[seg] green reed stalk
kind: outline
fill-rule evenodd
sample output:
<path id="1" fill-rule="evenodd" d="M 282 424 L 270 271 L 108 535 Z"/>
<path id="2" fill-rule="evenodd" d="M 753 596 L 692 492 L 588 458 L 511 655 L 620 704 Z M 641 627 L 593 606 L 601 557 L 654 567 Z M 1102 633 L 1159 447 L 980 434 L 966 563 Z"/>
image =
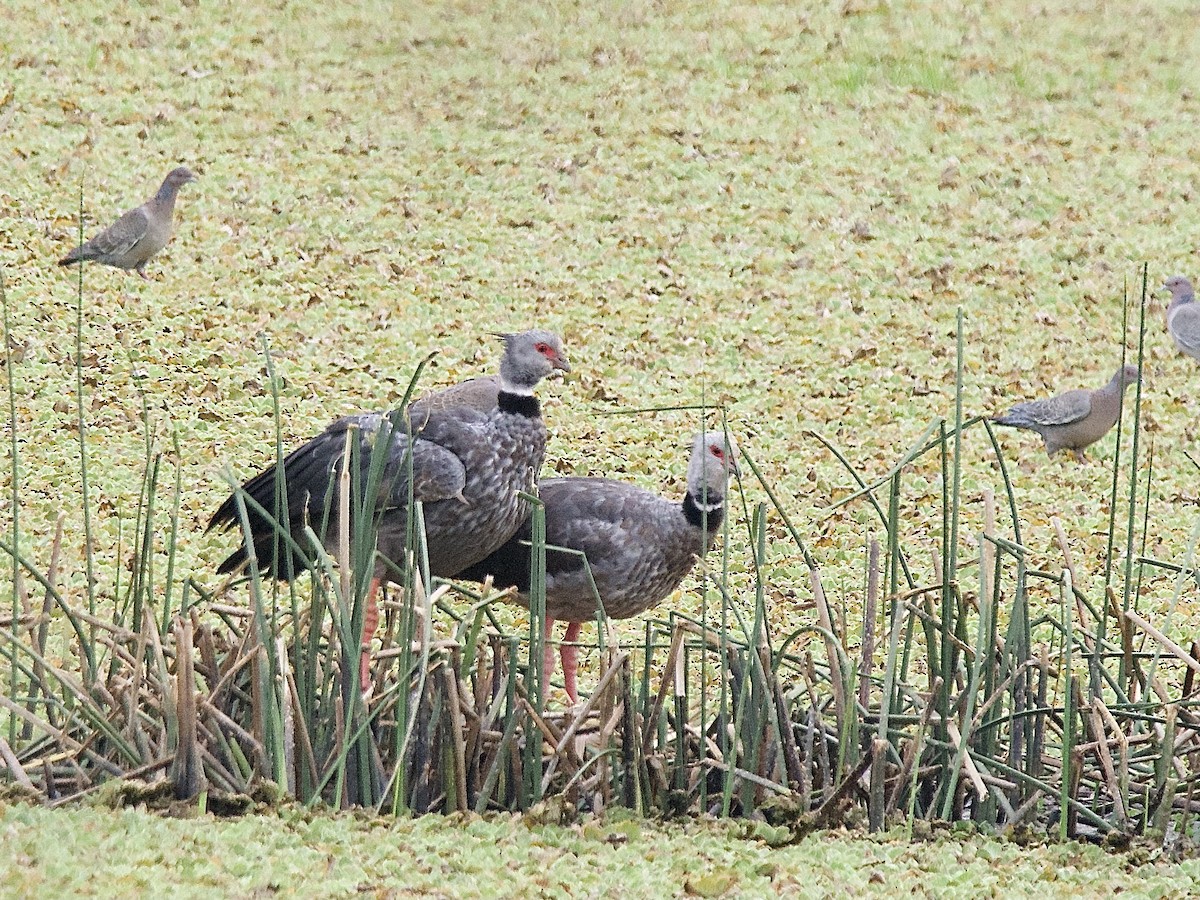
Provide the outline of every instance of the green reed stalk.
<path id="1" fill-rule="evenodd" d="M 287 493 L 281 400 L 280 395 L 281 383 L 275 367 L 267 336 L 264 331 L 260 338 L 263 361 L 272 402 L 272 412 L 275 441 L 275 493 L 272 512 L 275 521 L 281 524 L 272 529 L 271 551 L 277 576 L 289 572 L 289 565 L 283 558 L 292 559 L 291 553 L 283 545 L 284 523 L 290 523 L 290 513 Z M 287 580 L 293 622 L 299 621 L 299 604 L 293 579 Z M 278 610 L 278 577 L 272 585 L 272 618 L 276 618 Z M 299 661 L 300 634 L 298 628 L 293 636 L 293 652 Z M 303 670 L 297 672 L 301 681 L 305 681 L 305 674 Z"/>
<path id="2" fill-rule="evenodd" d="M 84 671 L 94 670 L 96 666 L 94 644 L 87 639 L 87 622 L 75 612 L 50 580 L 34 566 L 32 562 L 19 553 L 16 547 L 0 541 L 0 550 L 9 555 L 20 568 L 24 572 L 41 586 L 57 607 L 63 611 L 76 636 L 80 652 L 86 664 Z"/>
<path id="3" fill-rule="evenodd" d="M 83 274 L 85 266 L 80 263 L 77 267 L 77 283 L 74 362 L 78 435 L 80 453 L 81 499 L 84 529 L 86 578 L 89 616 L 96 617 L 96 584 L 93 533 L 92 529 L 84 396 L 84 388 L 82 368 L 83 330 Z M 82 181 L 80 186 L 78 228 L 80 245 L 84 242 L 83 187 Z M 95 681 L 96 675 L 93 655 L 85 676 L 89 684 Z M 90 643 L 94 645 L 96 638 L 96 626 L 93 622 L 88 629 Z"/>
<path id="4" fill-rule="evenodd" d="M 973 727 L 974 711 L 984 664 L 991 665 L 992 653 L 993 607 L 991 591 L 987 591 L 987 575 L 981 561 L 980 569 L 979 614 L 975 646 L 962 716 L 959 742 L 948 772 L 941 813 L 943 819 L 950 818 L 954 800 L 957 781 L 973 737 Z M 980 552 L 982 557 L 985 544 L 981 539 Z"/>
<path id="5" fill-rule="evenodd" d="M 172 444 L 174 452 L 174 496 L 171 516 L 167 551 L 168 555 L 164 589 L 163 607 L 160 634 L 166 635 L 166 629 L 171 617 L 177 548 L 178 544 L 178 528 L 180 519 L 182 492 L 182 470 L 183 462 L 177 425 L 172 420 Z"/>
<path id="6" fill-rule="evenodd" d="M 376 500 L 391 441 L 390 429 L 381 423 L 380 431 L 383 438 L 370 452 L 368 471 L 364 479 L 361 466 L 362 446 L 356 441 L 356 448 L 351 453 L 351 510 L 349 526 L 350 565 L 353 585 L 348 601 L 350 605 L 350 632 L 357 646 L 350 677 L 343 680 L 348 723 L 354 725 L 367 717 L 357 676 L 360 657 L 370 651 L 362 646 L 363 629 L 369 592 L 373 584 L 378 526 L 375 510 L 381 505 Z M 372 762 L 372 736 L 364 726 L 355 738 L 348 764 L 353 767 L 352 787 L 355 795 L 351 801 L 367 807 L 374 806 L 378 799 L 376 792 L 376 775 Z"/>
<path id="7" fill-rule="evenodd" d="M 865 496 L 869 497 L 876 490 L 889 482 L 895 475 L 929 450 L 939 448 L 945 442 L 940 438 L 932 440 L 932 435 L 937 431 L 941 420 L 935 420 L 928 425 L 918 440 L 907 449 L 885 474 L 880 476 L 872 483 L 862 482 L 859 490 L 844 497 L 826 507 L 827 511 L 835 510 Z M 828 447 L 849 468 L 842 455 L 833 450 L 832 445 L 818 433 L 810 431 L 810 433 Z"/>
<path id="8" fill-rule="evenodd" d="M 1067 687 L 1064 698 L 1061 765 L 1059 839 L 1065 841 L 1068 836 L 1068 801 L 1072 799 L 1070 789 L 1072 779 L 1074 739 L 1074 693 L 1071 686 L 1074 677 L 1072 673 L 1074 636 L 1073 626 L 1074 618 L 1074 605 L 1070 570 L 1064 570 L 1062 588 L 1060 592 L 1060 608 L 1065 631 L 1062 672 L 1065 676 Z"/>
<path id="9" fill-rule="evenodd" d="M 1130 607 L 1133 583 L 1132 570 L 1134 563 L 1134 548 L 1137 499 L 1141 406 L 1143 387 L 1141 378 L 1135 385 L 1135 398 L 1132 428 L 1132 444 L 1129 463 L 1129 503 L 1126 540 L 1126 553 L 1122 607 L 1123 611 L 1127 611 Z M 1146 323 L 1146 303 L 1148 291 L 1148 264 L 1143 264 L 1140 304 L 1139 333 L 1137 359 L 1139 370 L 1143 366 Z"/>
<path id="10" fill-rule="evenodd" d="M 700 680 L 701 685 L 698 714 L 701 730 L 705 727 L 707 719 L 709 667 L 707 640 L 709 627 L 709 616 L 707 578 L 701 578 L 700 603 L 701 645 L 699 650 Z M 718 671 L 720 716 L 726 723 L 728 685 L 726 668 L 723 664 Z M 698 430 L 706 430 L 708 417 L 706 380 L 701 378 L 701 397 L 699 413 Z M 728 513 L 723 526 L 724 537 L 723 544 L 722 571 L 723 584 L 727 574 L 728 546 Z M 707 778 L 701 777 L 699 787 L 700 805 L 702 810 L 707 808 Z M 727 611 L 723 601 L 720 613 L 720 633 L 723 642 L 727 633 Z M 728 761 L 728 744 L 730 740 L 725 729 L 721 735 L 720 746 L 723 760 Z M 687 694 L 686 650 L 680 647 L 685 659 L 683 692 Z M 706 556 L 702 553 L 700 559 L 701 573 L 707 574 Z M 707 512 L 702 512 L 702 532 L 707 533 Z M 708 755 L 702 745 L 700 757 L 705 759 Z M 684 724 L 680 721 L 676 723 L 676 729 L 682 729 Z M 667 673 L 666 678 L 674 673 Z"/>
<path id="11" fill-rule="evenodd" d="M 747 670 L 746 658 L 748 654 L 746 650 L 741 650 L 734 657 L 738 662 L 741 673 L 740 683 L 738 687 L 738 695 L 733 704 L 732 714 L 735 720 L 740 720 L 745 711 L 750 699 L 751 679 Z M 734 788 L 736 781 L 736 753 L 731 751 L 725 759 L 721 811 L 721 816 L 725 818 L 729 817 L 731 813 Z"/>
<path id="12" fill-rule="evenodd" d="M 755 573 L 755 610 L 752 631 L 748 636 L 747 675 L 753 688 L 752 701 L 749 709 L 743 711 L 743 732 L 746 736 L 745 744 L 748 748 L 746 769 L 752 767 L 760 756 L 760 749 L 769 728 L 778 736 L 781 732 L 781 724 L 774 717 L 774 704 L 770 700 L 770 679 L 772 672 L 763 665 L 763 651 L 769 651 L 769 634 L 765 604 L 765 583 L 761 574 L 766 558 L 766 505 L 760 502 L 755 508 L 752 523 L 753 538 L 752 551 Z M 754 807 L 754 787 L 746 781 L 743 791 L 742 813 L 747 815 Z M 857 716 L 850 716 L 851 722 L 857 726 Z M 850 733 L 855 735 L 856 727 Z"/>
<path id="13" fill-rule="evenodd" d="M 9 316 L 9 307 L 3 271 L 0 269 L 0 306 L 3 318 L 3 336 L 5 351 L 5 367 L 10 439 L 10 497 L 12 548 L 16 551 L 20 546 L 20 478 L 18 428 L 16 413 L 11 334 Z M 21 568 L 15 551 L 12 556 L 11 635 L 14 645 L 19 641 L 20 598 L 22 591 Z M 17 697 L 19 681 L 15 653 L 10 667 L 9 690 L 11 697 Z M 15 746 L 17 739 L 17 719 L 10 715 L 8 719 L 8 743 Z"/>
<path id="14" fill-rule="evenodd" d="M 492 763 L 484 779 L 482 787 L 478 794 L 475 806 L 475 813 L 481 814 L 487 811 L 488 801 L 495 793 L 506 760 L 516 751 L 513 745 L 517 727 L 522 717 L 517 714 L 515 708 L 516 667 L 510 665 L 507 670 L 507 676 L 504 693 L 500 696 L 508 696 L 508 712 L 502 737 L 497 745 Z M 510 649 L 510 660 L 516 660 L 515 643 Z"/>
<path id="15" fill-rule="evenodd" d="M 1114 560 L 1116 519 L 1121 459 L 1121 449 L 1124 436 L 1125 417 L 1124 392 L 1122 392 L 1122 401 L 1119 408 L 1116 426 L 1116 438 L 1112 468 L 1112 476 L 1109 500 L 1110 504 L 1108 533 L 1104 572 L 1104 583 L 1106 588 L 1111 582 Z M 1121 366 L 1126 365 L 1129 321 L 1129 289 L 1127 279 L 1123 287 L 1122 300 L 1121 351 Z M 1102 616 L 1102 624 L 1107 624 L 1107 608 Z"/>
<path id="16" fill-rule="evenodd" d="M 310 808 L 315 806 L 332 779 L 336 786 L 334 796 L 340 798 L 343 794 L 342 786 L 346 777 L 348 756 L 361 739 L 369 735 L 369 729 L 376 719 L 381 708 L 377 706 L 354 724 L 353 730 L 347 729 L 347 733 L 339 743 L 337 755 L 332 759 L 331 763 L 318 783 L 311 798 L 304 804 Z"/>
<path id="17" fill-rule="evenodd" d="M 942 423 L 941 461 L 942 471 L 942 570 L 940 644 L 938 654 L 943 688 L 935 706 L 941 715 L 941 723 L 936 730 L 938 737 L 945 735 L 945 723 L 950 720 L 950 693 L 957 667 L 958 653 L 955 642 L 959 629 L 956 592 L 959 510 L 960 501 L 963 410 L 964 332 L 964 312 L 960 305 L 956 317 L 955 424 L 953 453 L 948 457 L 945 431 Z M 943 812 L 951 807 L 954 797 L 953 787 L 958 771 L 951 771 L 942 786 Z"/>
<path id="18" fill-rule="evenodd" d="M 1001 727 L 983 723 L 983 714 L 993 703 L 999 715 L 1004 715 L 1007 683 L 1010 673 L 1009 659 L 1004 654 L 998 621 L 1003 595 L 1001 583 L 1002 568 L 1000 555 L 988 539 L 995 531 L 994 497 L 989 493 L 985 501 L 985 524 L 979 539 L 979 554 L 981 597 L 986 595 L 990 620 L 985 647 L 977 649 L 984 661 L 982 691 L 983 703 L 971 727 L 979 732 L 977 755 L 989 760 L 996 755 L 1001 744 Z M 998 789 L 992 788 L 985 803 L 984 820 L 995 825 L 998 804 L 1008 807 L 1008 800 Z"/>
<path id="19" fill-rule="evenodd" d="M 862 614 L 862 631 L 860 643 L 860 659 L 858 671 L 858 701 L 863 713 L 869 708 L 871 683 L 873 670 L 877 623 L 880 617 L 878 606 L 880 586 L 879 543 L 869 531 L 865 536 L 864 545 L 864 578 L 861 588 L 864 599 Z"/>
<path id="20" fill-rule="evenodd" d="M 416 623 L 416 597 L 425 595 L 427 587 L 431 586 L 422 506 L 415 500 L 415 484 L 413 472 L 413 442 L 415 438 L 408 408 L 422 373 L 437 352 L 426 355 L 414 370 L 398 407 L 386 417 L 387 423 L 381 423 L 381 431 L 387 430 L 387 439 L 378 441 L 373 449 L 390 448 L 397 435 L 402 434 L 406 443 L 403 461 L 383 488 L 389 496 L 394 493 L 395 478 L 405 478 L 406 528 L 405 561 L 384 560 L 385 566 L 403 562 L 403 587 L 405 601 L 402 606 L 397 630 L 400 653 L 397 678 L 398 688 L 393 746 L 395 753 L 391 807 L 393 815 L 407 809 L 408 774 L 407 769 L 407 753 L 415 722 L 415 712 L 410 709 L 411 693 L 408 688 L 414 664 L 413 646 Z M 423 695 L 425 674 L 423 670 L 418 693 L 418 709 Z M 428 643 L 424 641 L 419 645 L 427 651 Z M 380 797 L 385 798 L 388 792 L 385 787 Z M 432 609 L 425 618 L 427 627 Z M 372 466 L 376 460 L 372 453 Z"/>
<path id="21" fill-rule="evenodd" d="M 116 618 L 118 622 L 123 621 L 125 613 L 132 603 L 132 615 L 129 621 L 134 627 L 140 627 L 148 603 L 152 604 L 154 561 L 153 547 L 154 541 L 154 506 L 161 455 L 155 454 L 145 460 L 143 482 L 140 494 L 135 528 L 133 535 L 133 551 L 134 563 L 127 602 Z"/>
<path id="22" fill-rule="evenodd" d="M 148 398 L 132 353 L 127 351 L 126 357 L 131 369 L 133 383 L 139 399 L 143 441 L 143 461 L 142 476 L 132 540 L 132 550 L 134 562 L 126 602 L 114 613 L 114 623 L 124 623 L 131 605 L 133 610 L 131 621 L 135 629 L 143 625 L 143 612 L 148 602 L 152 604 L 154 558 L 153 553 L 153 513 L 160 457 L 155 454 Z M 120 597 L 120 568 L 117 569 L 114 597 Z M 110 668 L 110 676 L 115 669 Z"/>
<path id="23" fill-rule="evenodd" d="M 1022 542 L 1020 530 L 1020 524 L 1015 497 L 1015 493 L 1002 450 L 990 421 L 985 418 L 983 424 L 996 459 L 1004 486 L 1009 508 L 1010 521 L 1013 531 L 1012 542 L 1020 546 Z"/>
<path id="24" fill-rule="evenodd" d="M 543 683 L 543 663 L 546 639 L 545 626 L 547 618 L 545 584 L 546 568 L 545 511 L 540 502 L 531 505 L 531 560 L 529 602 L 529 655 L 526 682 L 529 686 L 529 700 L 540 713 L 543 707 L 543 698 L 550 685 Z M 527 743 L 534 743 L 531 738 Z"/>
<path id="25" fill-rule="evenodd" d="M 904 606 L 893 594 L 890 605 L 889 614 L 888 644 L 876 737 L 883 740 L 889 740 L 889 719 L 894 700 L 899 699 L 895 693 L 895 683 L 901 626 L 908 617 L 904 615 Z"/>
<path id="26" fill-rule="evenodd" d="M 1145 562 L 1149 535 L 1150 510 L 1154 472 L 1154 442 L 1151 438 L 1146 455 L 1146 484 L 1143 498 L 1141 532 L 1141 545 L 1137 559 L 1138 571 L 1133 597 L 1133 606 L 1136 611 L 1138 607 L 1142 584 L 1146 566 Z M 1107 612 L 1109 604 L 1104 604 L 1102 608 Z"/>
<path id="27" fill-rule="evenodd" d="M 268 644 L 274 645 L 272 638 L 273 620 L 269 622 L 266 615 L 260 570 L 250 537 L 251 533 L 245 495 L 239 491 L 234 494 L 238 517 L 248 549 L 249 559 L 251 605 L 253 613 L 253 625 L 259 645 L 265 650 Z M 274 726 L 279 719 L 278 715 L 270 715 L 270 709 L 263 709 L 262 714 L 265 725 L 263 737 L 273 780 L 278 784 L 285 784 L 282 768 L 282 747 L 277 739 L 280 733 Z M 277 703 L 273 702 L 275 694 L 269 654 L 267 670 L 258 672 L 258 694 L 270 708 L 277 712 Z"/>
<path id="28" fill-rule="evenodd" d="M 953 484 L 951 502 L 950 532 L 946 538 L 949 548 L 948 559 L 949 565 L 944 574 L 945 581 L 949 582 L 957 578 L 958 539 L 962 470 L 963 393 L 963 378 L 965 358 L 964 327 L 964 309 L 959 305 L 956 320 L 956 364 L 955 387 L 955 418 L 953 462 Z"/>
<path id="29" fill-rule="evenodd" d="M 805 543 L 792 523 L 769 481 L 765 478 L 747 449 L 739 446 L 739 466 L 744 462 L 748 466 L 758 482 L 763 489 L 792 541 L 796 544 L 809 568 L 815 568 L 817 564 L 816 560 L 809 551 Z M 739 480 L 739 492 L 743 492 L 743 507 L 745 507 L 744 490 Z M 841 460 L 849 467 L 848 461 L 842 455 Z M 831 451 L 836 455 L 840 452 L 830 447 Z M 859 478 L 860 486 L 866 483 Z M 859 477 L 850 469 L 852 476 Z"/>
<path id="30" fill-rule="evenodd" d="M 640 684 L 640 700 L 638 707 L 642 723 L 647 729 L 651 727 L 650 718 L 650 685 L 651 667 L 656 647 L 654 636 L 654 627 L 652 621 L 648 619 L 644 621 L 642 648 L 642 660 Z M 664 670 L 664 681 L 668 674 Z M 598 630 L 601 624 L 597 623 Z"/>
<path id="31" fill-rule="evenodd" d="M 944 726 L 950 715 L 950 693 L 954 684 L 957 656 L 953 642 L 955 612 L 953 582 L 956 572 L 952 561 L 950 549 L 951 519 L 951 465 L 947 449 L 944 421 L 941 425 L 943 440 L 940 454 L 942 495 L 941 502 L 942 524 L 940 606 L 939 636 L 936 643 L 929 643 L 930 669 L 941 677 L 942 691 L 935 704 L 941 719 L 935 727 L 935 734 L 940 739 L 949 739 Z"/>

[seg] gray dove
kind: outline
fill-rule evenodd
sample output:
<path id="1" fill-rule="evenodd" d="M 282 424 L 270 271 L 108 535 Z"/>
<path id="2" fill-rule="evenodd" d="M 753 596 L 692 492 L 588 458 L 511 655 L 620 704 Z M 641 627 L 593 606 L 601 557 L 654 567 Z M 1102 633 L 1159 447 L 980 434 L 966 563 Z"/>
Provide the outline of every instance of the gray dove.
<path id="1" fill-rule="evenodd" d="M 143 278 L 147 278 L 144 268 L 148 261 L 165 247 L 172 234 L 174 205 L 180 186 L 197 180 L 197 176 L 187 167 L 178 167 L 168 174 L 154 197 L 142 205 L 123 214 L 115 223 L 72 251 L 57 263 L 61 266 L 92 260 L 126 270 L 133 269 Z"/>
<path id="2" fill-rule="evenodd" d="M 1200 360 L 1200 309 L 1194 301 L 1194 293 L 1192 283 L 1184 276 L 1173 276 L 1164 283 L 1163 288 L 1171 293 L 1172 298 L 1166 312 L 1167 329 L 1179 350 L 1195 359 Z"/>
<path id="3" fill-rule="evenodd" d="M 1031 430 L 1042 436 L 1048 454 L 1052 455 L 1061 450 L 1071 450 L 1079 462 L 1085 461 L 1083 450 L 1103 437 L 1115 424 L 1118 419 L 1124 388 L 1141 380 L 1139 369 L 1133 365 L 1126 365 L 1115 373 L 1112 379 L 1103 387 L 1095 390 L 1075 389 L 1051 398 L 1031 401 L 1018 404 L 1004 414 L 993 419 L 996 424 Z"/>

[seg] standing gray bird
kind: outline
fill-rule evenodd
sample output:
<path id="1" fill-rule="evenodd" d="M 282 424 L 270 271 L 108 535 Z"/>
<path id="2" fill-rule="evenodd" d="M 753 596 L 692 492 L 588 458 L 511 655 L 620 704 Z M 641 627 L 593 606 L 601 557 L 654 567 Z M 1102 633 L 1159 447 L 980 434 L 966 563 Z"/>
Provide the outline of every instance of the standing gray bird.
<path id="1" fill-rule="evenodd" d="M 1200 309 L 1195 302 L 1193 287 L 1189 280 L 1182 276 L 1173 276 L 1164 283 L 1163 288 L 1170 292 L 1172 298 L 1166 312 L 1167 329 L 1179 350 L 1195 359 L 1200 360 Z"/>
<path id="2" fill-rule="evenodd" d="M 547 433 L 533 389 L 547 374 L 570 369 L 560 338 L 547 330 L 500 335 L 505 345 L 498 378 L 476 378 L 421 398 L 396 413 L 370 413 L 345 416 L 283 459 L 287 506 L 286 531 L 305 552 L 301 555 L 285 545 L 271 521 L 247 502 L 250 537 L 260 569 L 289 582 L 312 565 L 315 552 L 305 535 L 306 524 L 319 534 L 325 521 L 324 547 L 332 554 L 337 546 L 338 481 L 348 432 L 356 432 L 361 489 L 365 489 L 373 445 L 391 420 L 399 426 L 391 433 L 378 501 L 377 561 L 368 595 L 363 637 L 365 649 L 378 625 L 377 591 L 394 573 L 385 560 L 403 564 L 407 545 L 409 448 L 411 436 L 412 497 L 422 502 L 430 575 L 447 578 L 487 556 L 507 541 L 529 515 L 528 505 L 517 492 L 532 490 L 543 462 Z M 276 510 L 277 466 L 270 466 L 244 484 L 242 491 L 268 511 Z M 214 513 L 207 528 L 232 527 L 240 518 L 235 494 Z M 243 545 L 220 564 L 220 573 L 234 572 L 249 560 Z M 369 659 L 364 649 L 360 674 L 364 691 L 370 686 Z"/>
<path id="3" fill-rule="evenodd" d="M 134 269 L 142 278 L 147 278 L 144 269 L 148 261 L 165 247 L 172 235 L 174 206 L 178 192 L 183 185 L 197 180 L 197 176 L 187 167 L 178 167 L 168 174 L 155 195 L 144 204 L 123 214 L 115 223 L 72 251 L 57 263 L 61 266 L 92 260 L 126 270 Z"/>
<path id="4" fill-rule="evenodd" d="M 565 690 L 573 702 L 577 701 L 575 646 L 583 622 L 594 619 L 597 609 L 591 580 L 579 554 L 584 554 L 607 618 L 624 620 L 652 607 L 669 595 L 713 544 L 723 521 L 729 473 L 737 474 L 736 444 L 720 430 L 696 435 L 687 471 L 687 491 L 682 502 L 672 501 L 628 483 L 598 477 L 572 477 L 543 480 L 538 489 L 545 510 L 546 576 L 545 650 L 542 684 L 544 693 L 555 665 L 549 641 L 556 618 L 569 622 L 560 650 Z M 461 578 L 481 582 L 490 574 L 496 587 L 517 587 L 519 602 L 528 607 L 531 553 L 531 526 L 527 521 L 511 539 L 486 559 L 459 572 Z"/>
<path id="5" fill-rule="evenodd" d="M 1098 390 L 1074 389 L 1052 398 L 1025 402 L 1016 405 L 1006 413 L 993 419 L 996 424 L 1031 430 L 1042 436 L 1048 456 L 1064 449 L 1073 451 L 1077 461 L 1084 462 L 1083 450 L 1103 437 L 1115 424 L 1119 415 L 1124 389 L 1140 380 L 1140 371 L 1135 365 L 1126 365 L 1116 372 L 1108 384 Z"/>

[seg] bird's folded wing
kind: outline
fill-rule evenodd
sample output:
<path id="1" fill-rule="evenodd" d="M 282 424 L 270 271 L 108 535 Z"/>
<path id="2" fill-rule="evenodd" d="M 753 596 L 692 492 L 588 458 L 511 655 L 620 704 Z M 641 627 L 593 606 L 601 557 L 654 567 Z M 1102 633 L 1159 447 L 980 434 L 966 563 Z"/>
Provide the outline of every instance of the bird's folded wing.
<path id="1" fill-rule="evenodd" d="M 599 478 L 579 478 L 546 479 L 539 491 L 546 506 L 546 539 L 548 544 L 578 550 L 586 550 L 593 561 L 619 553 L 628 545 L 652 539 L 653 535 L 642 533 L 653 526 L 653 516 L 648 513 L 658 498 L 638 487 L 622 482 Z M 547 571 L 570 571 L 584 566 L 578 555 L 547 552 Z"/>
<path id="2" fill-rule="evenodd" d="M 401 416 L 373 413 L 346 417 L 331 427 L 327 434 L 337 429 L 344 433 L 345 427 L 352 424 L 359 429 L 362 445 L 360 462 L 362 477 L 367 478 L 372 465 L 372 456 L 382 433 L 391 434 L 380 485 L 386 499 L 381 499 L 386 507 L 406 506 L 409 498 L 409 476 L 412 472 L 412 498 L 427 503 L 460 497 L 466 483 L 466 473 L 462 460 L 450 450 L 417 434 L 410 436 Z M 336 470 L 338 453 L 333 466 Z"/>
<path id="3" fill-rule="evenodd" d="M 424 503 L 460 498 L 466 483 L 466 471 L 461 459 L 447 448 L 419 438 L 411 442 L 412 497 Z M 404 434 L 394 438 L 386 475 L 390 482 L 389 505 L 395 507 L 408 505 L 409 444 Z"/>
<path id="4" fill-rule="evenodd" d="M 1091 413 L 1091 390 L 1077 389 L 1052 398 L 1021 404 L 1021 411 L 1030 421 L 1038 425 L 1049 426 L 1068 425 L 1086 418 Z"/>
<path id="5" fill-rule="evenodd" d="M 1193 356 L 1200 355 L 1200 307 L 1193 303 L 1189 303 L 1181 306 L 1172 316 L 1170 323 L 1170 331 L 1177 344 L 1186 352 Z"/>
<path id="6" fill-rule="evenodd" d="M 131 251 L 146 234 L 150 222 L 145 211 L 139 207 L 125 213 L 111 226 L 95 236 L 87 244 L 89 255 L 96 258 L 119 257 Z"/>
<path id="7" fill-rule="evenodd" d="M 498 403 L 499 380 L 494 376 L 486 376 L 468 380 L 422 396 L 410 405 L 410 415 L 415 429 L 420 430 L 428 417 L 434 414 L 458 408 L 465 408 L 485 413 L 495 408 Z"/>

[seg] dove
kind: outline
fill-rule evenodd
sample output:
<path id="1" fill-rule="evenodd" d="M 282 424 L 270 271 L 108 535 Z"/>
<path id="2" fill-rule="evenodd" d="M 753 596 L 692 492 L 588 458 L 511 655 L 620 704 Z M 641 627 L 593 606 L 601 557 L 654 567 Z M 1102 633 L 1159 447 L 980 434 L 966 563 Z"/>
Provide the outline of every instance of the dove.
<path id="1" fill-rule="evenodd" d="M 1060 450 L 1070 450 L 1080 462 L 1085 461 L 1083 450 L 1103 437 L 1115 424 L 1118 419 L 1125 387 L 1140 381 L 1140 371 L 1135 365 L 1124 365 L 1103 388 L 1095 389 L 1075 389 L 1051 398 L 1030 401 L 1018 404 L 1004 414 L 993 419 L 996 424 L 1031 430 L 1042 436 L 1048 454 L 1053 455 Z"/>
<path id="2" fill-rule="evenodd" d="M 1195 304 L 1193 286 L 1186 277 L 1176 275 L 1170 278 L 1164 283 L 1163 288 L 1171 293 L 1172 298 L 1166 312 L 1167 329 L 1178 349 L 1194 359 L 1200 360 L 1200 308 Z"/>
<path id="3" fill-rule="evenodd" d="M 62 266 L 89 261 L 95 261 L 122 269 L 135 271 L 143 278 L 147 278 L 144 269 L 151 258 L 163 249 L 172 236 L 174 207 L 179 189 L 185 184 L 195 181 L 197 176 L 187 167 L 178 167 L 168 174 L 155 195 L 144 204 L 123 214 L 117 221 L 72 251 L 57 263 Z"/>

